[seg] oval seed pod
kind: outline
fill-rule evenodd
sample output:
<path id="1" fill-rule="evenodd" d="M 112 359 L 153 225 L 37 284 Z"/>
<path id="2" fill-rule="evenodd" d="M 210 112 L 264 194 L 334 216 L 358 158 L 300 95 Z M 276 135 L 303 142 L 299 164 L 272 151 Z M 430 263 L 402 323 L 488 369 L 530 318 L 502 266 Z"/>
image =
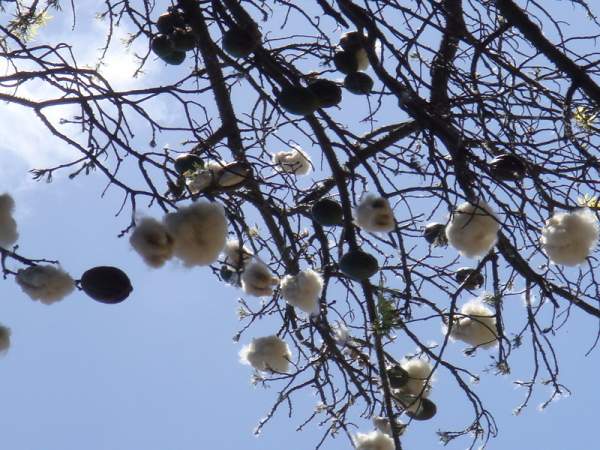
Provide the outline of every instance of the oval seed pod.
<path id="1" fill-rule="evenodd" d="M 341 205 L 337 202 L 329 198 L 325 198 L 317 201 L 312 205 L 311 212 L 314 220 L 322 226 L 332 226 L 341 225 L 343 221 L 343 210 Z"/>
<path id="2" fill-rule="evenodd" d="M 362 72 L 355 72 L 347 75 L 344 81 L 344 85 L 347 90 L 352 93 L 356 95 L 366 95 L 370 93 L 373 87 L 373 82 L 372 78 L 368 75 Z"/>
<path id="3" fill-rule="evenodd" d="M 489 162 L 490 172 L 496 178 L 506 181 L 517 181 L 522 179 L 525 177 L 527 168 L 522 159 L 515 155 L 511 154 L 501 154 Z"/>
<path id="4" fill-rule="evenodd" d="M 423 232 L 423 236 L 427 242 L 431 245 L 435 247 L 445 246 L 448 244 L 446 235 L 445 230 L 446 228 L 445 224 L 439 223 L 428 223 Z"/>
<path id="5" fill-rule="evenodd" d="M 93 299 L 99 302 L 107 304 L 116 304 L 122 302 L 129 296 L 133 289 L 128 276 L 120 269 L 110 266 L 99 266 L 88 270 L 82 275 L 81 282 L 81 286 L 84 292 Z"/>
<path id="6" fill-rule="evenodd" d="M 289 113 L 303 116 L 311 114 L 319 107 L 319 101 L 315 94 L 308 88 L 297 86 L 290 86 L 282 89 L 277 98 L 279 105 Z"/>
<path id="7" fill-rule="evenodd" d="M 464 287 L 469 290 L 476 289 L 480 288 L 484 283 L 484 278 L 482 274 L 474 269 L 467 267 L 462 267 L 457 270 L 455 274 L 456 280 L 460 283 L 465 283 Z"/>
<path id="8" fill-rule="evenodd" d="M 356 251 L 350 251 L 342 256 L 339 263 L 340 270 L 346 275 L 355 280 L 359 281 L 366 280 L 379 271 L 378 261 L 371 254 L 358 250 Z"/>

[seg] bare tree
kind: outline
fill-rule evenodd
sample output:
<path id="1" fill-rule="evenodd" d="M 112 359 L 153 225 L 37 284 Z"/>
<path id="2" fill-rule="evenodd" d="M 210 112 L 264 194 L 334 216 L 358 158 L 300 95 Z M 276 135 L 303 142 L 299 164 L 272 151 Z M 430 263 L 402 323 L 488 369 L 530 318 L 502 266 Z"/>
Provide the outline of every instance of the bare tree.
<path id="1" fill-rule="evenodd" d="M 322 403 L 305 422 L 322 421 L 325 430 L 317 448 L 332 434 L 353 435 L 352 416 L 379 417 L 398 449 L 403 428 L 435 414 L 435 404 L 428 399 L 432 377 L 452 377 L 472 409 L 472 420 L 459 430 L 439 431 L 444 443 L 466 435 L 473 448 L 497 433 L 492 406 L 484 404 L 470 380 L 480 376 L 464 368 L 463 360 L 447 357 L 452 338 L 469 343 L 466 355 L 488 351 L 494 362 L 485 376 L 510 374 L 512 353 L 521 346 L 531 346 L 531 374 L 520 409 L 526 407 L 539 380 L 553 387 L 549 402 L 568 389 L 560 383 L 558 358 L 551 337 L 576 308 L 595 321 L 600 317 L 598 262 L 592 251 L 599 233 L 596 216 L 599 172 L 595 118 L 600 106 L 598 57 L 593 45 L 600 34 L 600 25 L 584 0 L 569 2 L 597 33 L 568 36 L 564 25 L 545 10 L 543 2 L 503 0 L 326 0 L 302 1 L 182 0 L 171 2 L 104 0 L 100 16 L 106 25 L 106 49 L 110 48 L 117 26 L 132 30 L 126 45 L 143 44 L 138 73 L 157 71 L 173 65 L 170 82 L 119 91 L 102 74 L 102 57 L 94 68 L 81 66 L 69 43 L 40 43 L 27 38 L 50 12 L 64 6 L 75 22 L 79 15 L 75 1 L 4 2 L 0 6 L 15 13 L 11 21 L 0 24 L 1 100 L 31 109 L 53 134 L 78 151 L 78 158 L 55 167 L 41 167 L 31 173 L 35 179 L 51 181 L 57 171 L 75 178 L 98 173 L 124 196 L 119 212 L 127 218 L 121 235 L 139 234 L 137 244 L 149 263 L 158 267 L 177 250 L 177 226 L 168 223 L 175 211 L 212 202 L 223 205 L 231 238 L 226 256 L 210 260 L 210 271 L 225 282 L 243 286 L 245 294 L 263 297 L 262 304 L 249 297 L 239 305 L 244 325 L 237 336 L 250 335 L 257 320 L 269 321 L 275 335 L 287 343 L 281 371 L 272 360 L 246 355 L 256 369 L 256 383 L 273 381 L 280 394 L 259 429 L 299 391 L 314 390 Z M 18 276 L 24 268 L 47 264 L 6 245 L 0 249 L 5 277 Z M 139 204 L 150 205 L 168 217 L 145 234 L 134 217 Z M 526 302 L 519 328 L 505 328 L 504 301 L 522 295 Z M 157 148 L 157 136 L 186 136 L 180 148 Z M 175 125 L 152 115 L 152 105 L 159 100 L 167 104 Z M 57 123 L 48 113 L 61 108 L 78 111 Z M 410 342 L 417 350 L 411 355 L 397 354 L 397 341 Z M 45 87 L 42 98 L 23 94 L 33 82 Z M 302 295 L 319 299 L 314 312 Z M 442 328 L 440 343 L 430 340 Z"/>

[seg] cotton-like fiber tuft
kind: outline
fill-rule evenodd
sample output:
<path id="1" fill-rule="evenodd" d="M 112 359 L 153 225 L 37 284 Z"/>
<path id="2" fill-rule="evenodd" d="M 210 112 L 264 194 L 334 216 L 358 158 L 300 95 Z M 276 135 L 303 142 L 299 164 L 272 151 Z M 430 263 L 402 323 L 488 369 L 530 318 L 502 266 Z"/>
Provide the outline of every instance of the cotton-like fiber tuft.
<path id="1" fill-rule="evenodd" d="M 12 215 L 14 209 L 15 203 L 12 197 L 7 193 L 0 195 L 0 247 L 3 247 L 7 248 L 16 242 L 18 238 L 17 224 Z"/>
<path id="2" fill-rule="evenodd" d="M 7 327 L 1 324 L 0 325 L 0 355 L 6 352 L 7 352 L 10 347 L 11 341 L 11 330 Z"/>
<path id="3" fill-rule="evenodd" d="M 451 337 L 464 342 L 474 347 L 488 348 L 497 345 L 497 335 L 496 320 L 494 312 L 479 299 L 474 299 L 464 304 L 461 309 L 460 316 L 455 316 L 455 321 L 451 330 Z"/>
<path id="4" fill-rule="evenodd" d="M 410 359 L 405 359 L 400 362 L 400 366 L 408 373 L 409 379 L 407 383 L 397 390 L 402 394 L 427 397 L 429 394 L 429 386 L 431 382 L 431 378 L 428 383 L 428 379 L 431 375 L 432 367 L 429 362 L 419 358 L 414 358 Z"/>
<path id="5" fill-rule="evenodd" d="M 48 305 L 61 300 L 73 291 L 75 287 L 74 281 L 69 274 L 59 268 L 49 265 L 42 266 L 33 266 L 19 270 L 16 276 L 16 281 L 24 292 L 33 300 L 39 300 L 40 302 Z"/>
<path id="6" fill-rule="evenodd" d="M 215 183 L 218 177 L 219 172 L 225 164 L 222 161 L 206 161 L 204 168 L 198 169 L 194 173 L 187 177 L 186 183 L 192 194 L 197 194 L 205 190 Z"/>
<path id="7" fill-rule="evenodd" d="M 294 146 L 292 150 L 285 152 L 279 152 L 273 155 L 272 160 L 273 163 L 279 171 L 299 175 L 306 175 L 312 170 L 312 162 L 310 156 L 298 146 Z"/>
<path id="8" fill-rule="evenodd" d="M 376 429 L 391 437 L 392 435 L 392 426 L 390 423 L 389 419 L 379 416 L 372 416 L 372 422 Z M 400 437 L 405 431 L 406 429 L 406 424 L 399 420 L 394 420 L 394 427 Z"/>
<path id="9" fill-rule="evenodd" d="M 367 433 L 357 433 L 354 439 L 354 445 L 356 450 L 395 450 L 395 446 L 392 438 L 386 434 L 378 430 Z"/>
<path id="10" fill-rule="evenodd" d="M 461 255 L 473 258 L 485 255 L 495 244 L 497 240 L 497 234 L 500 227 L 496 217 L 492 210 L 484 201 L 480 200 L 477 205 L 467 202 L 460 205 L 453 213 L 450 222 L 446 227 L 446 234 L 448 241 Z"/>
<path id="11" fill-rule="evenodd" d="M 257 370 L 262 371 L 273 371 L 281 373 L 287 373 L 289 366 L 289 362 L 291 359 L 291 353 L 287 343 L 275 335 L 264 337 L 254 338 L 251 343 L 242 348 L 239 354 L 241 363 L 248 364 Z"/>
<path id="12" fill-rule="evenodd" d="M 323 280 L 320 274 L 311 269 L 307 269 L 295 275 L 286 275 L 281 282 L 281 295 L 289 304 L 300 309 L 309 314 L 318 312 L 318 301 L 321 295 L 323 287 Z"/>
<path id="13" fill-rule="evenodd" d="M 590 210 L 586 208 L 570 213 L 558 213 L 548 220 L 542 230 L 541 244 L 544 251 L 553 263 L 569 266 L 574 266 L 583 263 L 597 244 L 599 233 L 599 228 L 598 221 L 594 213 Z"/>
<path id="14" fill-rule="evenodd" d="M 141 219 L 130 237 L 130 244 L 149 266 L 157 268 L 163 266 L 167 260 L 172 258 L 174 250 L 174 240 L 168 232 L 164 224 L 153 218 L 144 218 Z"/>
<path id="15" fill-rule="evenodd" d="M 168 233 L 174 238 L 174 255 L 181 259 L 186 266 L 205 266 L 215 262 L 225 245 L 227 234 L 227 222 L 224 209 L 221 204 L 214 202 L 199 201 L 187 207 L 180 208 L 177 212 L 166 215 L 164 220 Z"/>
<path id="16" fill-rule="evenodd" d="M 230 266 L 236 269 L 240 269 L 250 260 L 253 255 L 253 253 L 250 249 L 243 245 L 241 247 L 238 240 L 228 240 L 225 245 L 223 252 L 225 258 L 224 262 Z"/>
<path id="17" fill-rule="evenodd" d="M 246 294 L 259 297 L 272 295 L 274 288 L 279 282 L 278 278 L 273 275 L 268 266 L 258 259 L 254 259 L 246 265 L 241 277 L 242 289 Z"/>
<path id="18" fill-rule="evenodd" d="M 395 221 L 393 212 L 387 199 L 370 194 L 363 197 L 360 202 L 355 211 L 355 216 L 356 224 L 363 229 L 370 232 L 389 232 L 394 230 L 395 226 Z"/>

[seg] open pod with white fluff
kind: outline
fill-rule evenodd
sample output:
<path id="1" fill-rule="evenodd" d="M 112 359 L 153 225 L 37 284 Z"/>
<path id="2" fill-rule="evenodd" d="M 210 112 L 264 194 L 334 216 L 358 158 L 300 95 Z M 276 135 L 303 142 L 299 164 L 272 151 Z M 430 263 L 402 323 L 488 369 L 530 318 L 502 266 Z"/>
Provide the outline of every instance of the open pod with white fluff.
<path id="1" fill-rule="evenodd" d="M 389 232 L 394 230 L 395 224 L 394 214 L 388 200 L 382 197 L 376 196 L 372 194 L 368 194 L 362 198 L 355 210 L 355 221 L 358 226 L 366 231 L 373 232 Z"/>
<path id="2" fill-rule="evenodd" d="M 17 241 L 18 237 L 17 224 L 13 217 L 13 212 L 15 205 L 13 198 L 7 193 L 0 195 L 0 247 L 9 247 Z"/>
<path id="3" fill-rule="evenodd" d="M 485 255 L 486 253 L 490 251 L 497 241 L 497 236 L 500 226 L 497 218 L 489 205 L 482 200 L 480 200 L 475 203 L 465 202 L 458 206 L 452 214 L 450 221 L 446 227 L 446 236 L 449 244 L 459 251 L 461 255 L 473 258 Z"/>
<path id="4" fill-rule="evenodd" d="M 394 440 L 389 435 L 377 430 L 367 433 L 357 433 L 353 440 L 354 440 L 354 445 L 356 450 L 395 450 Z"/>
<path id="5" fill-rule="evenodd" d="M 156 268 L 162 267 L 168 260 L 172 258 L 174 251 L 174 240 L 163 223 L 153 218 L 147 217 L 140 220 L 130 236 L 130 244 L 149 266 Z"/>
<path id="6" fill-rule="evenodd" d="M 456 315 L 450 331 L 451 338 L 464 342 L 474 347 L 489 348 L 495 346 L 498 342 L 497 329 L 495 313 L 478 298 L 465 303 L 462 307 L 459 314 Z M 444 327 L 446 334 L 448 327 Z"/>
<path id="7" fill-rule="evenodd" d="M 74 291 L 75 283 L 71 276 L 60 268 L 50 265 L 36 265 L 18 271 L 16 277 L 16 281 L 24 292 L 33 300 L 39 300 L 40 302 L 48 305 L 59 301 Z"/>
<path id="8" fill-rule="evenodd" d="M 284 151 L 276 153 L 272 156 L 272 161 L 278 171 L 298 175 L 307 175 L 312 169 L 312 162 L 310 157 L 303 149 L 298 146 L 293 146 L 290 151 Z"/>
<path id="9" fill-rule="evenodd" d="M 318 302 L 323 289 L 323 278 L 319 273 L 311 269 L 307 269 L 300 272 L 296 275 L 286 275 L 281 281 L 281 294 L 284 300 L 289 304 L 300 309 L 309 314 L 318 312 Z"/>
<path id="10" fill-rule="evenodd" d="M 272 295 L 275 287 L 279 283 L 279 279 L 275 277 L 267 265 L 255 257 L 246 265 L 242 274 L 241 279 L 242 289 L 246 294 L 259 297 Z"/>
<path id="11" fill-rule="evenodd" d="M 258 371 L 262 371 L 284 373 L 288 371 L 289 365 L 292 355 L 287 343 L 275 335 L 265 337 L 255 338 L 247 345 L 242 348 L 239 354 L 241 363 L 250 365 Z"/>

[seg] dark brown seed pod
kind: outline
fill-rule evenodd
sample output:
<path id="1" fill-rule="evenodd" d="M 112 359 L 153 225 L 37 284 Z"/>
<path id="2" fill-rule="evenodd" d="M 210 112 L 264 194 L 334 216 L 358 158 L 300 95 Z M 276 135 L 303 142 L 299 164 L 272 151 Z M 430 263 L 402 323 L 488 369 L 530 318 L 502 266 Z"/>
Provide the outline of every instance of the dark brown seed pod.
<path id="1" fill-rule="evenodd" d="M 414 420 L 423 421 L 428 420 L 432 418 L 436 415 L 437 411 L 437 407 L 434 402 L 433 402 L 427 398 L 422 398 L 414 401 L 418 403 L 416 411 L 407 410 L 406 412 L 407 416 Z"/>
<path id="2" fill-rule="evenodd" d="M 398 365 L 394 365 L 389 369 L 387 370 L 388 378 L 390 386 L 394 389 L 398 389 L 403 387 L 409 381 L 410 377 L 407 371 Z"/>
<path id="3" fill-rule="evenodd" d="M 527 168 L 523 160 L 517 156 L 512 154 L 504 154 L 497 156 L 489 162 L 490 173 L 491 173 L 493 177 L 506 181 L 517 181 L 523 179 L 526 174 Z"/>
<path id="4" fill-rule="evenodd" d="M 166 35 L 162 34 L 157 34 L 151 41 L 151 48 L 154 53 L 161 58 L 168 57 L 175 51 L 172 40 Z"/>
<path id="5" fill-rule="evenodd" d="M 368 75 L 362 72 L 355 72 L 347 75 L 344 81 L 344 85 L 347 90 L 352 93 L 358 95 L 366 95 L 370 93 L 373 87 L 373 82 L 372 78 Z"/>
<path id="6" fill-rule="evenodd" d="M 464 267 L 458 269 L 455 274 L 456 280 L 460 283 L 464 283 L 465 288 L 471 290 L 480 288 L 484 283 L 484 278 L 482 274 L 474 269 L 468 267 Z"/>
<path id="7" fill-rule="evenodd" d="M 308 88 L 297 86 L 290 86 L 282 89 L 277 98 L 279 105 L 289 113 L 303 116 L 311 114 L 319 107 L 319 101 L 315 94 Z"/>
<path id="8" fill-rule="evenodd" d="M 335 53 L 333 60 L 335 66 L 337 70 L 345 74 L 349 74 L 354 73 L 358 71 L 358 62 L 356 57 L 354 53 L 344 51 L 340 51 Z"/>
<path id="9" fill-rule="evenodd" d="M 175 170 L 178 174 L 182 175 L 189 171 L 195 172 L 195 171 L 204 167 L 204 163 L 202 159 L 196 155 L 191 153 L 179 155 L 175 160 L 174 165 Z"/>
<path id="10" fill-rule="evenodd" d="M 130 280 L 126 273 L 116 267 L 108 266 L 99 266 L 88 270 L 82 275 L 81 282 L 81 287 L 86 294 L 93 299 L 99 302 L 109 304 L 114 304 L 122 302 L 129 296 L 133 289 Z"/>
<path id="11" fill-rule="evenodd" d="M 337 105 L 341 102 L 342 96 L 342 90 L 334 81 L 323 79 L 317 79 L 309 84 L 308 88 L 317 98 L 319 102 L 319 107 L 324 108 L 332 107 Z"/>
<path id="12" fill-rule="evenodd" d="M 423 236 L 428 243 L 435 247 L 444 246 L 448 245 L 447 238 L 445 232 L 446 227 L 445 224 L 437 223 L 428 223 L 423 232 Z"/>
<path id="13" fill-rule="evenodd" d="M 350 52 L 355 52 L 359 50 L 365 46 L 367 41 L 365 36 L 360 32 L 356 31 L 346 33 L 340 38 L 339 45 L 343 50 Z"/>
<path id="14" fill-rule="evenodd" d="M 196 37 L 192 31 L 189 29 L 176 28 L 171 35 L 171 40 L 174 48 L 178 51 L 185 52 L 193 50 L 196 46 L 197 42 Z"/>
<path id="15" fill-rule="evenodd" d="M 260 33 L 251 33 L 238 27 L 227 30 L 223 35 L 222 42 L 223 48 L 228 54 L 236 58 L 243 58 L 249 56 L 257 47 L 260 41 Z"/>
<path id="16" fill-rule="evenodd" d="M 158 17 L 156 25 L 160 33 L 169 34 L 173 32 L 176 28 L 180 28 L 185 26 L 185 22 L 182 16 L 175 12 L 167 12 Z"/>
<path id="17" fill-rule="evenodd" d="M 339 203 L 331 199 L 325 198 L 317 201 L 312 205 L 311 212 L 314 220 L 322 226 L 332 226 L 341 225 L 343 221 L 343 211 L 342 207 Z"/>
<path id="18" fill-rule="evenodd" d="M 376 258 L 365 252 L 358 250 L 356 251 L 350 251 L 342 256 L 339 263 L 340 270 L 346 275 L 351 278 L 358 281 L 366 280 L 378 272 L 379 268 Z"/>

